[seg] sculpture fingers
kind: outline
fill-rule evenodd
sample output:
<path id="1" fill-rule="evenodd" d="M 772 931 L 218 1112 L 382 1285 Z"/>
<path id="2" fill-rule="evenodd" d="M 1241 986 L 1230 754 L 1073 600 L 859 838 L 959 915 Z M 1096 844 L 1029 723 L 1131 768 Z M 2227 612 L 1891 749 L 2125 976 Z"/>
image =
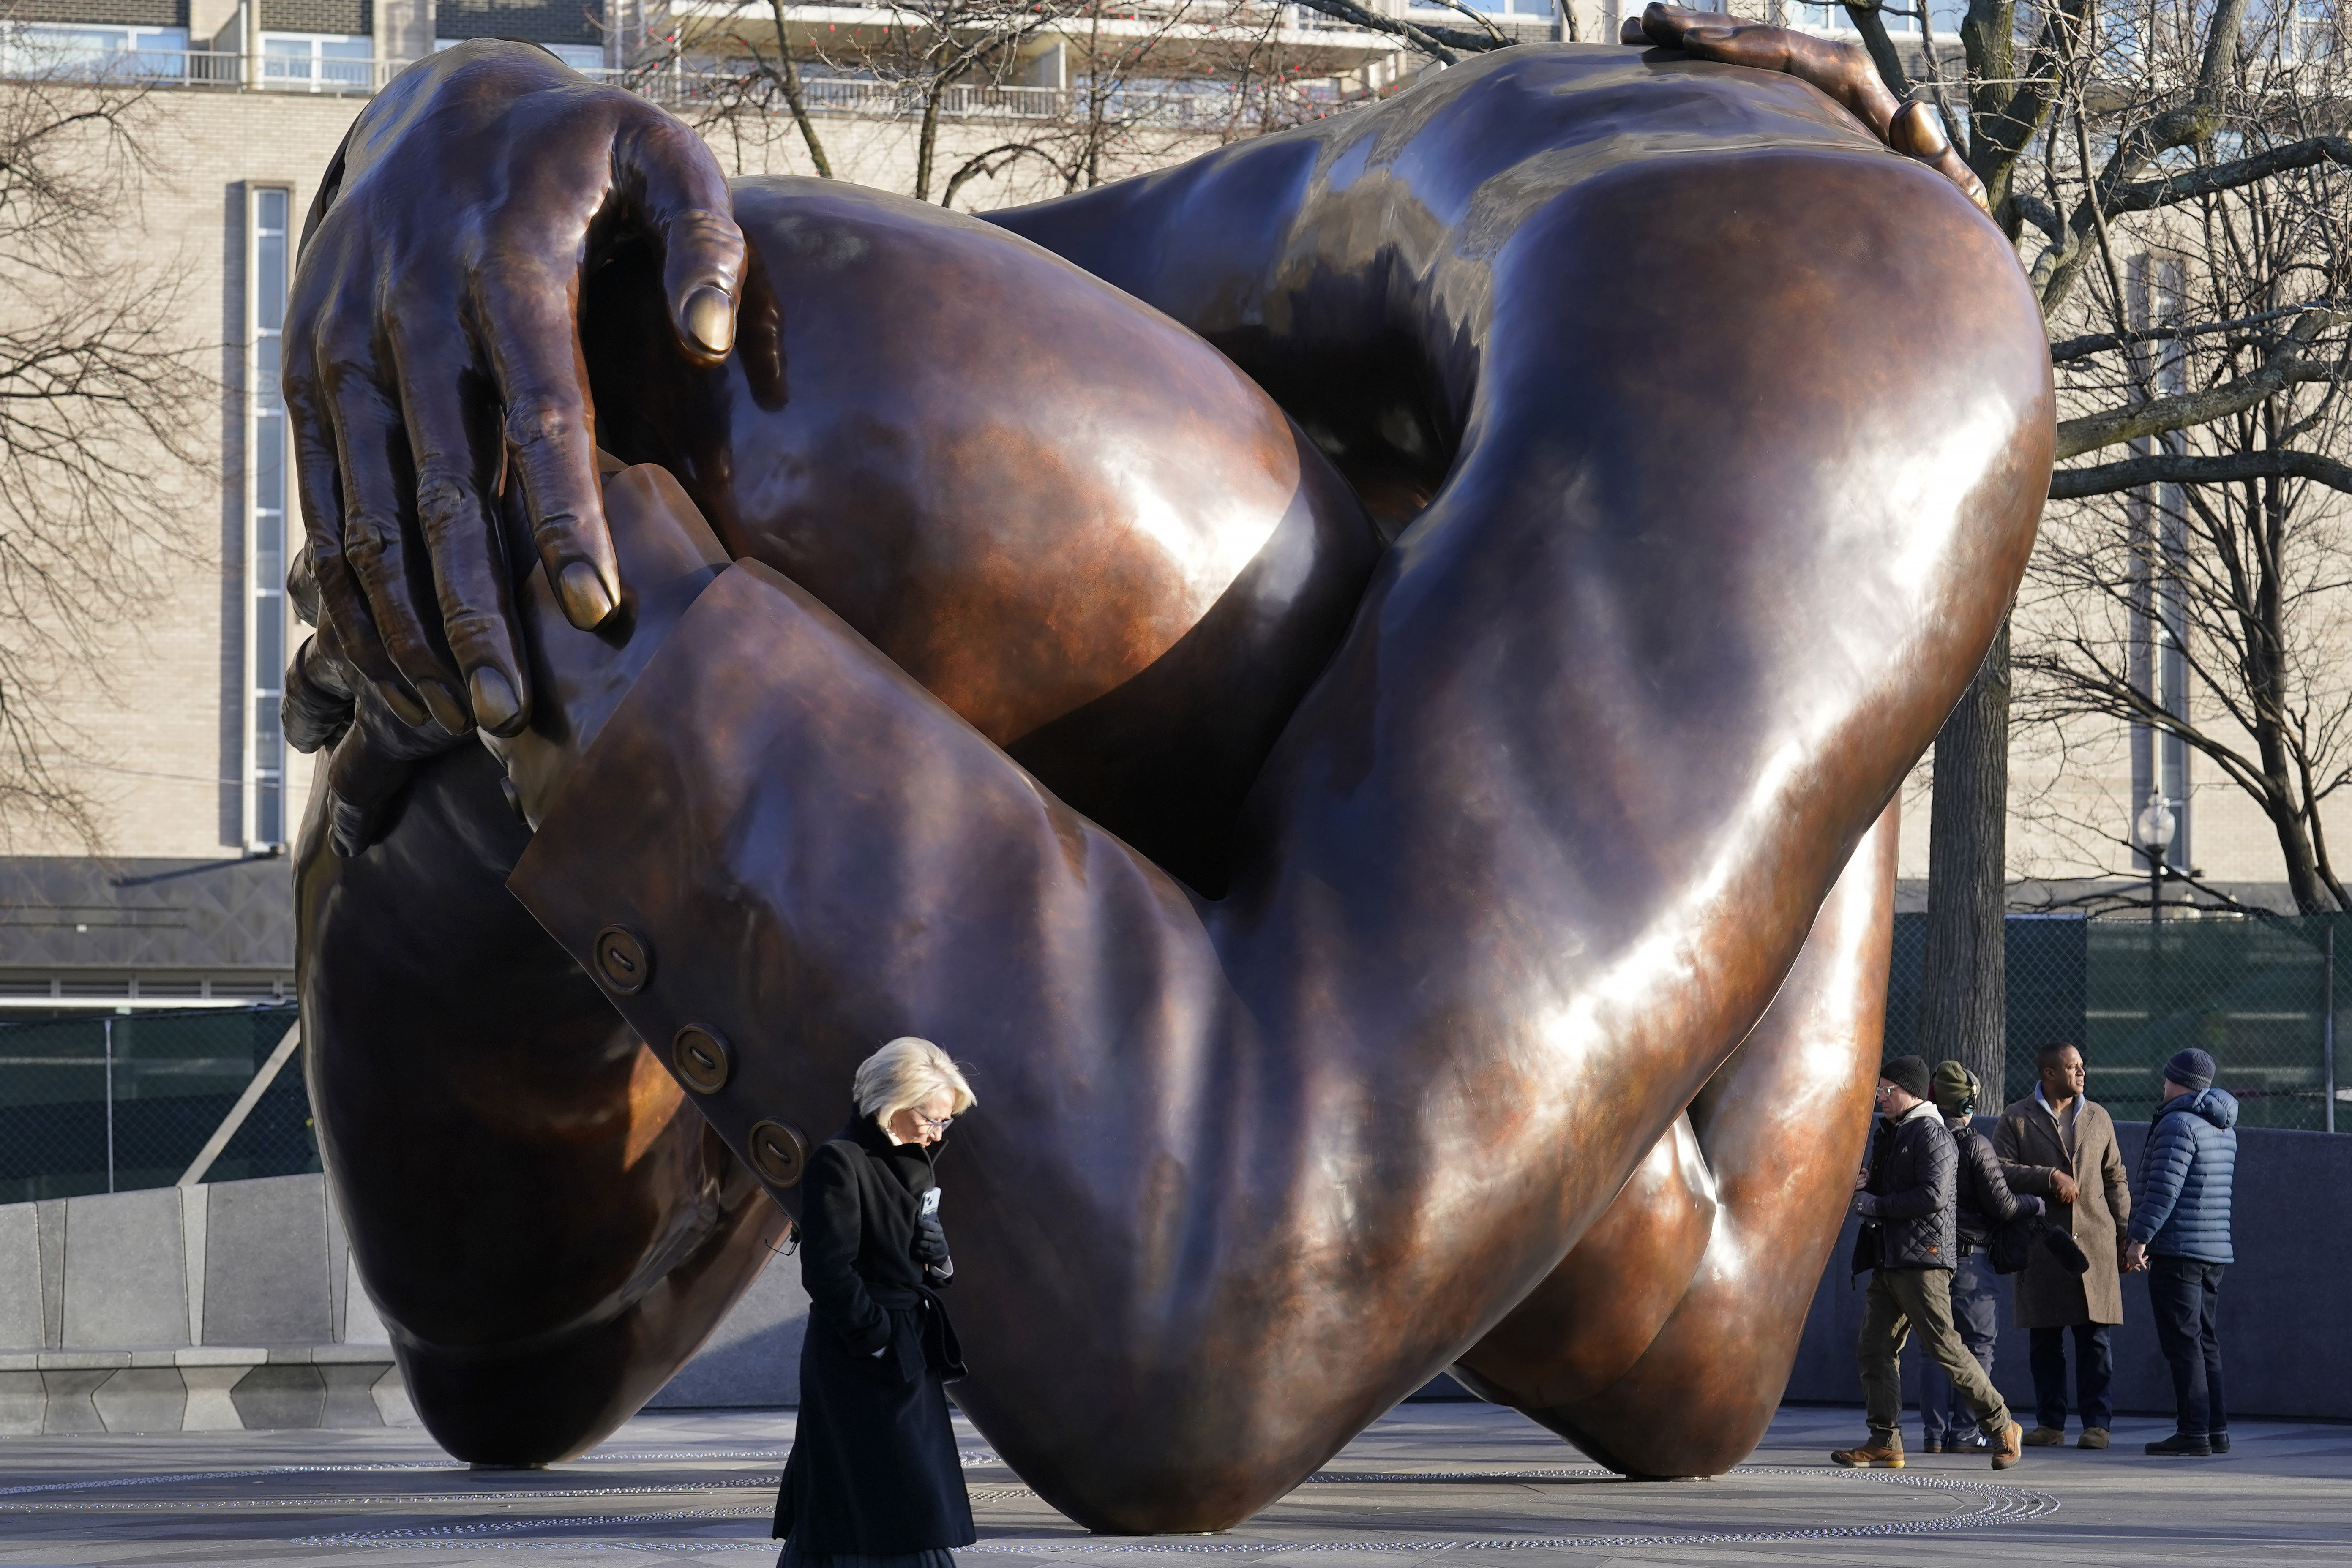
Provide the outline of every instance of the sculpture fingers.
<path id="1" fill-rule="evenodd" d="M 734 343 L 745 260 L 745 239 L 733 216 L 727 182 L 707 145 L 694 132 L 665 112 L 648 106 L 648 112 L 617 140 L 614 162 L 620 194 L 637 210 L 646 227 L 659 239 L 663 259 L 663 283 L 678 346 L 695 363 L 716 364 L 726 357 Z"/>
<path id="2" fill-rule="evenodd" d="M 571 624 L 584 630 L 601 625 L 620 605 L 621 584 L 602 505 L 596 464 L 594 430 L 572 305 L 575 263 L 570 255 L 548 256 L 518 241 L 476 279 L 473 308 L 500 399 L 506 450 L 528 511 L 532 543 Z"/>
<path id="3" fill-rule="evenodd" d="M 416 532 L 429 565 L 436 621 L 470 719 L 492 733 L 511 734 L 524 722 L 530 701 L 495 505 L 503 468 L 496 416 L 470 388 L 464 344 L 446 341 L 446 323 L 458 315 L 456 288 L 412 280 L 394 289 L 382 324 L 410 459 Z M 425 269 L 427 278 L 441 279 L 440 269 Z"/>
<path id="4" fill-rule="evenodd" d="M 332 414 L 319 375 L 311 338 L 299 314 L 289 314 L 284 379 L 295 463 L 295 477 L 306 538 L 303 550 L 320 621 L 334 623 L 341 631 L 338 651 L 404 721 L 420 726 L 431 721 L 431 716 L 409 689 L 384 650 L 344 549 L 344 495 Z"/>
<path id="5" fill-rule="evenodd" d="M 1627 45 L 1680 49 L 1696 58 L 1790 74 L 1831 96 L 1893 149 L 1934 167 L 1982 209 L 1989 211 L 1985 187 L 1952 144 L 1932 103 L 1902 103 L 1892 94 L 1865 50 L 1772 25 L 1746 22 L 1728 16 L 1696 11 L 1654 0 L 1639 17 L 1628 17 L 1622 27 L 1622 41 Z"/>
<path id="6" fill-rule="evenodd" d="M 1892 806 L 1859 848 L 1817 917 L 1801 955 L 1767 1013 L 1604 1215 L 1546 1281 L 1457 1363 L 1456 1374 L 1486 1398 L 1515 1406 L 1620 1472 L 1648 1476 L 1718 1475 L 1753 1450 L 1775 1412 L 1848 1194 L 1845 1174 L 1863 1151 L 1881 1044 L 1891 924 L 1897 811 Z"/>
<path id="7" fill-rule="evenodd" d="M 298 752 L 309 754 L 335 742 L 351 724 L 354 712 L 351 668 L 331 657 L 322 647 L 319 635 L 305 638 L 289 665 L 281 706 L 281 721 L 288 742 Z"/>
<path id="8" fill-rule="evenodd" d="M 1890 128 L 1888 141 L 1895 149 L 1934 167 L 1969 196 L 1979 210 L 1990 214 L 1989 195 L 1980 179 L 1966 163 L 1947 135 L 1940 116 L 1932 104 L 1914 101 L 1899 110 Z"/>
<path id="9" fill-rule="evenodd" d="M 360 588 L 369 617 L 391 663 L 451 743 L 472 728 L 437 621 L 430 625 L 421 605 L 433 603 L 433 564 L 416 536 L 413 465 L 404 416 L 389 371 L 375 360 L 370 321 L 348 320 L 328 325 L 320 352 L 327 409 L 333 429 L 336 468 L 341 481 L 341 557 Z"/>

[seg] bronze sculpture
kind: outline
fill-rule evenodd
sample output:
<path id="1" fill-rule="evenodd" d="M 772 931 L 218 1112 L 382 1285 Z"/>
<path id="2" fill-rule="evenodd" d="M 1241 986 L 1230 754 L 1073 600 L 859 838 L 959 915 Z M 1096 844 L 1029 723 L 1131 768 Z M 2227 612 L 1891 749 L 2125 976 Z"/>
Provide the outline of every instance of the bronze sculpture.
<path id="1" fill-rule="evenodd" d="M 1883 973 L 1892 823 L 1854 853 L 1983 652 L 2021 569 L 2050 463 L 2050 377 L 2037 315 L 2003 241 L 1941 174 L 1889 154 L 1810 86 L 1697 58 L 1790 61 L 1938 169 L 1954 160 L 1835 50 L 1652 8 L 1654 51 L 1518 48 L 1458 68 L 1380 108 L 996 220 L 1085 271 L 970 222 L 809 182 L 748 182 L 731 197 L 687 141 L 520 52 L 473 45 L 401 79 L 362 119 L 314 222 L 288 341 L 320 632 L 289 688 L 291 732 L 337 751 L 303 848 L 304 991 L 314 1097 L 361 1261 L 433 1430 L 463 1457 L 517 1462 L 578 1451 L 640 1402 L 717 1320 L 779 1223 L 740 1158 L 789 1204 L 796 1131 L 822 1134 L 845 1064 L 898 1032 L 950 1042 L 992 1105 L 960 1244 L 966 1409 L 1045 1498 L 1099 1529 L 1207 1529 L 1247 1516 L 1445 1363 L 1625 1470 L 1701 1474 L 1738 1459 L 1769 1414 L 1861 1142 Z M 1078 415 L 1024 303 L 1032 289 L 1120 348 L 1086 362 Z M 910 327 L 895 257 L 973 283 L 986 307 Z M 958 478 L 979 471 L 1002 516 L 960 527 Z M 593 440 L 648 468 L 583 479 Z M 464 739 L 478 717 L 512 775 Z M 585 356 L 564 354 L 578 287 Z M 415 223 L 427 191 L 452 234 Z"/>

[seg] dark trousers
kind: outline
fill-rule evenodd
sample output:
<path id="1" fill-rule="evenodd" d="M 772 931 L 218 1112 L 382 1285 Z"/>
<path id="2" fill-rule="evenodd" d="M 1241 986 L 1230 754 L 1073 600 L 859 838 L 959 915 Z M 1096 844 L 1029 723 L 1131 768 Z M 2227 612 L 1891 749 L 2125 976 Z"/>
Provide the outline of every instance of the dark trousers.
<path id="1" fill-rule="evenodd" d="M 2038 1425 L 2054 1430 L 2064 1430 L 2067 1414 L 2065 1338 L 2071 1331 L 2075 1348 L 2075 1405 L 2085 1429 L 2112 1427 L 2112 1352 L 2110 1325 L 2078 1323 L 2067 1327 L 2031 1329 L 2030 1367 L 2036 1397 Z"/>
<path id="2" fill-rule="evenodd" d="M 2159 1256 L 2149 1258 L 2149 1293 L 2159 1346 L 2170 1367 L 2175 1388 L 2179 1432 L 2191 1436 L 2227 1431 L 2221 1365 L 2216 1331 L 2218 1289 L 2226 1266 L 2190 1258 Z"/>
<path id="3" fill-rule="evenodd" d="M 1990 1378 L 1993 1373 L 1999 1331 L 2000 1295 L 1989 1257 L 1980 1250 L 1962 1254 L 1951 1276 L 1950 1295 L 1953 1323 L 1962 1343 Z M 1951 1382 L 1932 1357 L 1923 1356 L 1919 1371 L 1919 1395 L 1924 1439 L 1931 1450 L 1948 1436 L 1964 1440 L 1979 1432 L 1978 1421 Z M 1989 1440 L 1999 1434 L 1985 1433 Z"/>

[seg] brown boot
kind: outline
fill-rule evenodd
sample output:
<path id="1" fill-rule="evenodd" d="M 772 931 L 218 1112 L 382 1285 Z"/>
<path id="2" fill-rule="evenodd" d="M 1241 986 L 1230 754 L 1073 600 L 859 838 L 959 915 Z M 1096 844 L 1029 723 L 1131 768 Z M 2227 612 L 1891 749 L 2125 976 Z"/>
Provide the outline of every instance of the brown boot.
<path id="1" fill-rule="evenodd" d="M 1832 1451 L 1831 1458 L 1834 1463 L 1849 1468 L 1902 1468 L 1906 1463 L 1899 1432 L 1882 1435 L 1874 1434 L 1865 1445 Z"/>
<path id="2" fill-rule="evenodd" d="M 2083 1449 L 2103 1450 L 2110 1447 L 2111 1435 L 2107 1428 L 2092 1427 L 2084 1430 L 2075 1446 Z"/>
<path id="3" fill-rule="evenodd" d="M 2021 1458 L 2024 1435 L 2021 1426 L 2012 1420 L 1993 1444 L 1990 1450 L 1991 1468 L 1997 1471 L 2017 1465 Z"/>

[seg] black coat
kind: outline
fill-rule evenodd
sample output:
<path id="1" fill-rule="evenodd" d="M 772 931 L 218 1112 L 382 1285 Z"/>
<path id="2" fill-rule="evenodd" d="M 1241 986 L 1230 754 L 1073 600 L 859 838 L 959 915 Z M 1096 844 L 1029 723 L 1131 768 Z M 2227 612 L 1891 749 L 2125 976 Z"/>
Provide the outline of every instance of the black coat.
<path id="1" fill-rule="evenodd" d="M 1853 1266 L 1854 1273 L 1872 1268 L 1930 1268 L 1950 1269 L 1956 1258 L 1955 1218 L 1958 1153 L 1953 1141 L 1931 1105 L 1925 1112 L 1890 1122 L 1882 1118 L 1872 1145 L 1869 1182 L 1853 1205 L 1865 1222 L 1857 1239 Z"/>
<path id="2" fill-rule="evenodd" d="M 971 1544 L 976 1537 L 942 1384 L 964 1373 L 954 1332 L 934 1291 L 948 1281 L 916 1260 L 913 1250 L 921 1194 L 935 1185 L 929 1157 L 919 1145 L 895 1145 L 870 1118 L 857 1118 L 813 1153 L 802 1185 L 801 1258 L 811 1311 L 801 1356 L 801 1404 L 795 1437 L 780 1488 L 772 1533 L 794 1537 L 804 1553 L 892 1556 Z"/>
<path id="3" fill-rule="evenodd" d="M 1998 1156 L 1989 1140 L 1977 1132 L 1965 1118 L 1956 1124 L 1947 1122 L 1958 1154 L 1956 1234 L 1958 1243 L 1970 1252 L 1987 1250 L 1994 1232 L 2018 1218 L 2025 1209 L 2011 1188 Z"/>

